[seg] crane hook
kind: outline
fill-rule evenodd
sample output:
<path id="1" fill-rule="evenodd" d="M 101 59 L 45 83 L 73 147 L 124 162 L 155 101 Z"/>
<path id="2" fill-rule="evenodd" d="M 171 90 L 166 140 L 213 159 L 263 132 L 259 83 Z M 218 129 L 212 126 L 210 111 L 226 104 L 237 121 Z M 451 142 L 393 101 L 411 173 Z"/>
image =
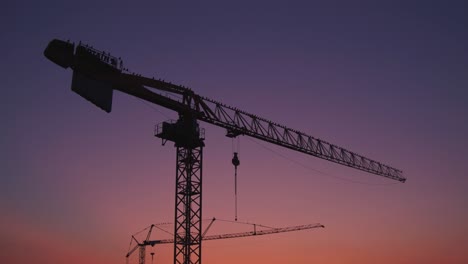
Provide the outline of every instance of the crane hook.
<path id="1" fill-rule="evenodd" d="M 239 157 L 238 159 L 238 153 L 236 152 L 234 152 L 234 157 L 232 159 L 232 163 L 235 167 L 236 170 L 238 168 L 236 167 L 240 165 Z"/>
<path id="2" fill-rule="evenodd" d="M 238 153 L 236 152 L 234 152 L 234 155 L 232 159 L 232 164 L 234 165 L 235 169 L 235 180 L 234 178 L 235 184 L 235 221 L 237 221 L 237 168 L 240 164 L 239 158 L 238 157 Z"/>

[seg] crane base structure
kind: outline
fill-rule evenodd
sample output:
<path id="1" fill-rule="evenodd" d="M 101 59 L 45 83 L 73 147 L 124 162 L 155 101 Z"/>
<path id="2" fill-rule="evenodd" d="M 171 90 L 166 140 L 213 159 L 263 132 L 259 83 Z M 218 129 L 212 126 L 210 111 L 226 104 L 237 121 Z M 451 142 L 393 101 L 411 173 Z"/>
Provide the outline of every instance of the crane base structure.
<path id="1" fill-rule="evenodd" d="M 176 123 L 163 122 L 162 125 L 157 126 L 155 136 L 161 138 L 164 145 L 168 140 L 174 142 L 177 150 L 176 159 L 176 181 L 175 204 L 174 247 L 174 264 L 201 264 L 202 222 L 202 164 L 204 141 L 204 132 L 199 128 L 199 124 L 195 119 L 181 115 L 179 119 Z"/>

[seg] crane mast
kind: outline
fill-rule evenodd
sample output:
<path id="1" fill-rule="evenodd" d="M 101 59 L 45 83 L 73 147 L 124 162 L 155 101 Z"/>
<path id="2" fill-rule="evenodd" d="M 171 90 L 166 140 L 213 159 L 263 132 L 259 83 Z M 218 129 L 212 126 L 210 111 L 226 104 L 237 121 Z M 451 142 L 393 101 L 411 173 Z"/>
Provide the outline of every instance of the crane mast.
<path id="1" fill-rule="evenodd" d="M 171 141 L 175 143 L 176 151 L 176 174 L 174 252 L 174 264 L 201 264 L 201 245 L 202 241 L 201 230 L 202 208 L 202 168 L 204 140 L 204 130 L 200 129 L 198 120 L 226 129 L 228 138 L 243 135 L 251 137 L 359 170 L 402 182 L 406 181 L 402 171 L 325 141 L 249 113 L 197 94 L 189 88 L 156 79 L 128 73 L 123 67 L 123 63 L 121 59 L 83 44 L 75 45 L 71 43 L 54 39 L 49 44 L 43 53 L 46 57 L 63 68 L 73 69 L 72 90 L 107 112 L 111 112 L 113 90 L 117 90 L 177 112 L 179 116 L 175 123 L 164 122 L 156 127 L 155 136 L 161 138 L 163 142 Z M 178 95 L 182 99 L 175 99 L 166 94 Z"/>

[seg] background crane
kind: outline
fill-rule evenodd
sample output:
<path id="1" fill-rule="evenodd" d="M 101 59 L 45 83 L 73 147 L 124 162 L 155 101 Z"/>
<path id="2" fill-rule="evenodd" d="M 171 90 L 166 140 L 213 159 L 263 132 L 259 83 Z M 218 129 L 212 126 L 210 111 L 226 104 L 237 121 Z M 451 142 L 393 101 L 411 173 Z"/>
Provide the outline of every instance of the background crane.
<path id="1" fill-rule="evenodd" d="M 137 243 L 137 247 L 134 248 L 132 252 L 136 250 L 136 248 L 139 248 L 139 260 L 139 264 L 144 264 L 145 260 L 146 252 L 146 247 L 136 239 L 135 236 L 132 235 L 132 240 L 133 240 Z M 144 242 L 149 241 L 152 231 L 155 226 L 153 223 L 149 228 L 149 230 L 145 239 Z M 131 253 L 130 251 L 128 255 L 127 253 L 127 260 Z M 139 247 L 138 246 L 139 244 Z M 128 261 L 127 262 L 128 264 Z"/>
<path id="2" fill-rule="evenodd" d="M 402 182 L 406 180 L 402 175 L 402 171 L 325 141 L 249 113 L 197 94 L 188 88 L 153 78 L 149 78 L 136 74 L 131 74 L 123 68 L 122 60 L 81 43 L 77 46 L 71 43 L 55 39 L 51 41 L 45 50 L 44 55 L 53 62 L 65 68 L 71 67 L 73 71 L 72 90 L 107 112 L 111 112 L 113 90 L 117 90 L 177 112 L 180 118 L 175 122 L 164 122 L 156 127 L 154 136 L 161 137 L 163 144 L 170 140 L 176 144 L 176 183 L 174 239 L 174 264 L 201 264 L 201 250 L 202 236 L 201 230 L 202 208 L 202 168 L 204 140 L 204 130 L 199 127 L 198 120 L 225 128 L 229 137 L 244 135 L 353 168 Z M 167 94 L 179 95 L 182 99 L 175 99 Z"/>
<path id="3" fill-rule="evenodd" d="M 255 230 L 248 232 L 243 232 L 203 236 L 201 240 L 205 241 L 210 240 L 228 239 L 246 237 L 253 236 L 257 236 L 289 232 L 311 229 L 316 228 L 324 228 L 323 224 L 313 224 L 294 226 L 279 228 L 273 228 L 262 230 L 256 230 L 256 225 L 253 225 Z M 174 243 L 174 239 L 153 240 L 149 240 L 152 231 L 155 225 L 151 225 L 145 240 L 140 242 L 132 235 L 132 240 L 136 242 L 136 245 L 130 249 L 126 256 L 128 264 L 128 260 L 131 255 L 139 248 L 139 264 L 145 264 L 146 254 L 146 246 L 154 246 L 158 244 L 167 244 Z M 209 228 L 214 221 L 214 218 L 213 220 L 203 233 L 205 233 Z"/>

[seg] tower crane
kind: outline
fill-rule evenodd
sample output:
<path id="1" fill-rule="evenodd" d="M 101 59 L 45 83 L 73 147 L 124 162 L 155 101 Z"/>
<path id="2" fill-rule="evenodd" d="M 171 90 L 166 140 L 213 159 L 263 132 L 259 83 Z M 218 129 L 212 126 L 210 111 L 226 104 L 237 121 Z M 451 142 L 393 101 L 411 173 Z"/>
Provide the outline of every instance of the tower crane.
<path id="1" fill-rule="evenodd" d="M 152 232 L 152 231 L 155 226 L 153 223 L 149 228 L 146 238 L 143 243 L 141 243 L 134 237 L 136 236 L 132 236 L 132 240 L 133 240 L 138 244 L 136 245 L 140 245 L 139 248 L 139 264 L 144 264 L 145 260 L 146 252 L 146 247 L 144 246 L 142 246 L 147 240 L 148 242 Z M 136 250 L 136 249 L 137 248 L 133 249 Z M 128 256 L 127 257 L 128 259 Z"/>
<path id="2" fill-rule="evenodd" d="M 141 243 L 136 239 L 134 235 L 132 235 L 131 242 L 135 241 L 136 242 L 136 246 L 128 252 L 126 256 L 127 260 L 127 264 L 128 264 L 128 260 L 130 255 L 138 248 L 139 248 L 139 264 L 144 264 L 145 262 L 146 250 L 146 246 L 151 244 L 150 243 L 149 239 L 150 237 L 152 232 L 155 227 L 159 229 L 168 233 L 170 233 L 158 227 L 154 224 L 145 229 L 149 229 L 145 240 Z M 202 239 L 206 234 L 216 220 L 216 218 L 212 218 L 210 222 L 205 230 L 202 235 Z M 152 246 L 154 246 L 154 242 L 152 242 Z M 154 253 L 152 253 L 152 258 L 154 255 Z"/>
<path id="3" fill-rule="evenodd" d="M 199 120 L 226 129 L 228 137 L 247 136 L 342 165 L 401 182 L 407 181 L 402 171 L 333 144 L 236 108 L 200 95 L 188 88 L 158 79 L 145 77 L 139 74 L 133 74 L 124 69 L 121 59 L 87 45 L 71 43 L 54 38 L 46 48 L 43 54 L 51 61 L 64 68 L 73 69 L 72 90 L 106 112 L 111 112 L 113 91 L 116 90 L 136 97 L 177 112 L 179 119 L 175 122 L 164 122 L 155 127 L 155 136 L 161 138 L 164 145 L 169 140 L 176 144 L 176 176 L 174 246 L 174 264 L 201 264 L 201 231 L 202 207 L 202 168 L 204 141 L 204 130 L 199 127 Z M 175 99 L 171 95 L 176 95 L 182 99 Z"/>
<path id="4" fill-rule="evenodd" d="M 297 231 L 310 229 L 317 228 L 324 228 L 323 224 L 313 224 L 294 226 L 279 228 L 274 228 L 262 230 L 257 231 L 254 224 L 254 230 L 249 232 L 243 232 L 223 234 L 214 235 L 206 236 L 202 236 L 201 240 L 205 241 L 210 240 L 228 239 L 255 236 L 267 235 L 280 233 Z M 155 226 L 153 224 L 149 230 L 148 234 L 145 240 L 140 243 L 133 235 L 132 238 L 137 244 L 131 249 L 130 249 L 126 256 L 128 264 L 129 257 L 139 248 L 139 264 L 145 264 L 145 250 L 146 246 L 153 246 L 160 244 L 167 244 L 174 243 L 174 239 L 153 240 L 149 240 L 152 228 Z"/>

